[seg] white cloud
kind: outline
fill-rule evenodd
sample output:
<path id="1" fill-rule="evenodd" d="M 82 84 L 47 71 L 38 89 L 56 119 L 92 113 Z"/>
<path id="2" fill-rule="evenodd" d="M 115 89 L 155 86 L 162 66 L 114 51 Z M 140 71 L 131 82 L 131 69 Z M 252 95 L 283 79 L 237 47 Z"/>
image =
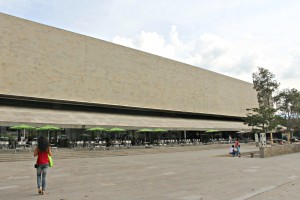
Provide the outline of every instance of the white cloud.
<path id="1" fill-rule="evenodd" d="M 178 31 L 176 26 L 172 26 L 166 39 L 163 35 L 156 32 L 150 32 L 142 31 L 137 35 L 131 38 L 123 36 L 116 35 L 118 36 L 113 37 L 112 42 L 125 46 L 143 51 L 168 58 L 173 59 L 180 61 L 184 61 L 186 57 L 190 55 L 193 50 L 194 42 L 184 42 L 180 40 Z"/>
<path id="2" fill-rule="evenodd" d="M 143 31 L 133 38 L 124 37 L 118 36 L 114 37 L 113 42 L 144 51 L 176 60 L 213 71 L 220 73 L 242 80 L 249 82 L 252 82 L 252 73 L 256 71 L 258 66 L 269 69 L 275 75 L 275 79 L 279 81 L 283 80 L 287 82 L 281 84 L 282 89 L 288 85 L 295 85 L 298 81 L 300 74 L 298 66 L 300 65 L 300 49 L 291 49 L 289 56 L 278 58 L 269 56 L 273 52 L 268 52 L 263 48 L 259 48 L 252 42 L 256 39 L 253 35 L 247 32 L 240 35 L 240 37 L 234 40 L 222 37 L 220 35 L 209 33 L 203 33 L 196 40 L 184 42 L 180 39 L 180 35 L 177 30 L 176 26 L 172 26 L 169 34 L 169 38 L 166 38 L 158 33 L 154 32 L 149 32 Z"/>
<path id="3" fill-rule="evenodd" d="M 180 36 L 175 26 L 172 26 L 169 34 L 169 38 L 165 38 L 160 34 L 153 32 L 147 32 L 143 31 L 138 35 L 133 38 L 130 38 L 118 36 L 114 37 L 112 41 L 119 44 L 151 53 L 193 65 L 211 70 L 219 73 L 223 73 L 231 76 L 235 75 L 239 77 L 241 73 L 247 73 L 250 77 L 246 80 L 251 82 L 251 73 L 257 65 L 256 60 L 260 58 L 260 54 L 253 50 L 243 51 L 237 50 L 233 43 L 217 35 L 208 33 L 202 33 L 197 40 L 185 42 L 180 40 Z"/>
<path id="4" fill-rule="evenodd" d="M 146 52 L 165 57 L 172 59 L 176 59 L 175 53 L 175 49 L 181 46 L 180 42 L 177 36 L 176 29 L 174 26 L 170 33 L 170 35 L 171 43 L 168 44 L 165 39 L 163 35 L 159 35 L 158 33 L 154 32 L 149 32 L 143 31 L 139 34 L 133 38 L 129 38 L 120 36 L 115 36 L 112 40 L 112 42 L 129 47 L 138 49 Z"/>
<path id="5" fill-rule="evenodd" d="M 297 79 L 298 80 L 300 76 L 300 48 L 292 48 L 294 49 L 290 49 L 289 54 L 290 52 L 290 56 L 288 62 L 286 63 L 287 67 L 282 73 L 282 75 L 281 77 L 289 81 L 293 81 L 293 79 Z"/>
<path id="6" fill-rule="evenodd" d="M 155 54 L 165 57 L 169 58 L 173 58 L 174 56 L 174 49 L 172 45 L 168 44 L 167 45 L 163 36 L 158 34 L 159 33 L 152 32 L 148 32 L 142 31 L 140 35 L 135 39 L 135 43 L 138 47 L 139 48 L 144 51 Z"/>
<path id="7" fill-rule="evenodd" d="M 130 38 L 128 38 L 120 36 L 118 36 L 118 35 L 114 37 L 113 42 L 117 44 L 118 44 L 132 48 L 136 48 L 134 44 L 132 39 Z"/>

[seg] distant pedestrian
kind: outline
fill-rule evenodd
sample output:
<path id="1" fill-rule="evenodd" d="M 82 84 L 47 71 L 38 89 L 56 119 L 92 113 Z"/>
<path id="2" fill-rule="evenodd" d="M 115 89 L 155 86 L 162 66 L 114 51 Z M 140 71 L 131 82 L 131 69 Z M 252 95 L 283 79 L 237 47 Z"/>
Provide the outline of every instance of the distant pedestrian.
<path id="1" fill-rule="evenodd" d="M 49 142 L 47 138 L 43 136 L 40 136 L 38 139 L 38 145 L 35 149 L 34 153 L 34 157 L 38 156 L 37 157 L 37 161 L 35 167 L 36 167 L 37 175 L 37 181 L 38 193 L 43 195 L 45 192 L 46 187 L 47 171 L 49 166 L 49 162 L 48 155 L 52 156 L 52 152 L 50 148 Z"/>

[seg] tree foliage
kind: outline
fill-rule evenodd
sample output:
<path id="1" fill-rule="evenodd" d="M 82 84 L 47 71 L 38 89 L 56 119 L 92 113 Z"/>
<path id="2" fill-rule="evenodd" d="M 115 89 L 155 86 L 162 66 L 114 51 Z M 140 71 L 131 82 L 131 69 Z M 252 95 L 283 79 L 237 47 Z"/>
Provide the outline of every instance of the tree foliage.
<path id="1" fill-rule="evenodd" d="M 263 106 L 258 107 L 260 108 L 256 108 L 246 109 L 251 112 L 247 114 L 247 116 L 244 122 L 249 125 L 247 126 L 251 126 L 256 130 L 260 130 L 264 132 L 268 132 L 272 130 L 276 127 L 277 123 L 278 120 L 276 114 L 275 116 L 276 109 L 272 108 L 270 108 Z"/>
<path id="2" fill-rule="evenodd" d="M 257 97 L 259 105 L 260 106 L 264 106 L 269 108 L 273 107 L 273 94 L 278 88 L 280 84 L 275 80 L 274 81 L 275 75 L 270 72 L 269 70 L 259 67 L 258 68 L 258 72 L 254 73 L 253 74 L 252 76 L 253 80 L 254 88 L 257 92 Z"/>
<path id="3" fill-rule="evenodd" d="M 300 92 L 296 89 L 292 88 L 294 89 L 285 89 L 280 92 L 279 93 L 279 94 L 274 97 L 274 99 L 276 103 L 277 108 L 285 118 L 287 121 L 287 127 L 290 132 L 291 128 L 291 120 L 297 118 L 299 118 L 300 108 Z"/>
<path id="4" fill-rule="evenodd" d="M 259 104 L 259 108 L 251 108 L 246 111 L 252 111 L 247 114 L 245 121 L 245 124 L 248 124 L 248 126 L 252 126 L 253 128 L 261 130 L 264 132 L 270 131 L 276 127 L 277 118 L 275 114 L 277 110 L 273 106 L 273 94 L 277 89 L 279 87 L 279 83 L 274 79 L 275 75 L 268 70 L 260 67 L 258 67 L 258 72 L 252 74 L 253 80 L 254 88 L 257 92 L 257 99 Z"/>

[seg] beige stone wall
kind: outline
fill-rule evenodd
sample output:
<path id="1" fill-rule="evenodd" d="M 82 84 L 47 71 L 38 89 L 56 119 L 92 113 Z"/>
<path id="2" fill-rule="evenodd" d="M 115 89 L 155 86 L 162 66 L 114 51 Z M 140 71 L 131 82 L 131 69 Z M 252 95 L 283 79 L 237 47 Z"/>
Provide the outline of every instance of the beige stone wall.
<path id="1" fill-rule="evenodd" d="M 294 153 L 300 152 L 300 144 L 286 144 L 284 145 L 280 145 L 268 147 L 260 147 L 260 157 L 263 158 L 275 156 Z"/>
<path id="2" fill-rule="evenodd" d="M 257 106 L 255 91 L 252 88 L 252 84 L 199 68 L 111 43 L 36 23 L 6 15 L 0 13 L 0 94 L 12 95 L 93 103 L 178 111 L 198 113 L 203 113 L 232 116 L 245 116 L 245 109 Z"/>

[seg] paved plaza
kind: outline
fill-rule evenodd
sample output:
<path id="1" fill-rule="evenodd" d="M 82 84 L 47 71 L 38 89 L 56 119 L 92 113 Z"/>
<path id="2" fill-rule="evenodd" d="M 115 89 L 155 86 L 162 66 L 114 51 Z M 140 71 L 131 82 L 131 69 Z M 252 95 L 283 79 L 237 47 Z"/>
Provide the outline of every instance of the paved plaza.
<path id="1" fill-rule="evenodd" d="M 0 162 L 0 200 L 43 199 L 72 200 L 76 199 L 137 200 L 214 200 L 248 200 L 300 199 L 300 153 L 286 155 L 262 159 L 257 157 L 252 158 L 246 157 L 237 158 L 221 156 L 227 154 L 230 145 L 225 145 L 221 148 L 167 153 L 163 152 L 121 156 L 90 156 L 98 152 L 89 151 L 88 155 L 85 159 L 82 151 L 73 151 L 79 158 L 71 157 L 65 160 L 61 155 L 55 158 L 55 154 L 60 155 L 60 150 L 54 153 L 55 167 L 48 169 L 48 187 L 45 196 L 37 195 L 35 170 L 33 166 L 35 158 L 10 162 Z M 241 147 L 244 152 L 257 151 L 258 149 L 253 145 Z"/>

